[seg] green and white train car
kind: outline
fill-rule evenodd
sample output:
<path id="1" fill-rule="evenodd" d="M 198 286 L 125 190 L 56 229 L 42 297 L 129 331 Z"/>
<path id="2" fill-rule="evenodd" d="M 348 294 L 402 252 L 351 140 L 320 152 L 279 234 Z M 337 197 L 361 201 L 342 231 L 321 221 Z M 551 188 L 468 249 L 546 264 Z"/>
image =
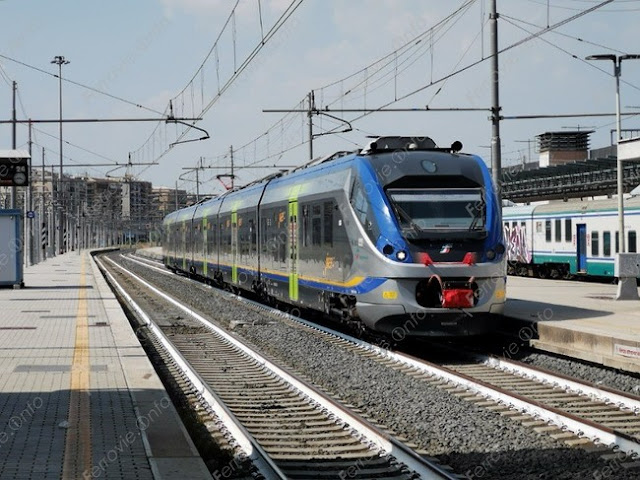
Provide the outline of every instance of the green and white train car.
<path id="1" fill-rule="evenodd" d="M 508 273 L 517 275 L 559 278 L 568 278 L 575 275 L 613 277 L 615 256 L 619 251 L 619 242 L 617 199 L 606 199 L 585 201 L 575 200 L 567 202 L 553 202 L 543 205 L 509 206 L 503 207 L 503 219 L 504 237 L 507 243 Z M 640 196 L 634 196 L 625 200 L 625 236 L 627 253 L 637 252 L 637 233 L 640 229 Z"/>

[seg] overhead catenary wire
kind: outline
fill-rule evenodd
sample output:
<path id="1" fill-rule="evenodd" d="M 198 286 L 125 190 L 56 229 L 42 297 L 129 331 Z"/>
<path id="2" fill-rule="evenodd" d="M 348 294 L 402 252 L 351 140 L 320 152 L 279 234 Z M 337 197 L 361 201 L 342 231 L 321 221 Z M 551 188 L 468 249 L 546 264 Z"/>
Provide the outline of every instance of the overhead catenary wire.
<path id="1" fill-rule="evenodd" d="M 345 81 L 356 79 L 358 87 L 362 90 L 366 88 L 368 95 L 372 92 L 375 82 L 371 80 L 369 73 L 388 80 L 387 82 L 395 82 L 394 73 L 400 69 L 396 65 L 399 61 L 399 52 L 408 45 L 413 47 L 410 54 L 405 57 L 414 59 L 416 52 L 424 53 L 429 51 L 425 46 L 428 42 L 422 44 L 416 39 L 436 31 L 433 27 L 412 38 L 415 44 L 408 42 L 393 52 L 348 76 L 332 82 L 327 86 L 335 86 L 341 90 L 341 95 L 328 101 L 327 105 L 332 105 L 338 102 L 342 103 L 347 95 L 353 95 L 354 89 L 345 88 Z M 297 142 L 291 141 L 286 147 L 281 140 L 284 135 L 281 122 L 285 119 L 292 118 L 285 115 L 263 134 L 246 144 L 248 146 L 253 146 L 253 161 L 247 164 L 257 163 L 282 156 L 287 153 L 306 144 L 302 122 L 300 122 L 300 132 L 302 132 L 302 139 Z M 397 101 L 401 101 L 440 83 L 444 84 L 447 80 L 472 68 L 490 57 L 484 57 L 484 51 L 481 50 L 481 59 L 455 70 L 403 95 L 392 95 L 393 101 L 374 108 L 369 112 L 348 120 L 353 122 L 393 104 Z M 612 2 L 612 0 L 598 2 L 595 6 L 578 11 L 579 13 L 540 30 L 500 50 L 500 54 L 516 47 L 596 10 Z M 381 65 L 391 71 L 392 75 L 388 77 L 382 77 L 379 72 L 382 67 L 376 68 Z M 258 149 L 258 143 L 261 139 L 265 140 L 267 153 L 261 157 L 260 154 L 265 148 Z M 274 136 L 270 136 L 277 128 L 281 137 L 279 142 L 273 142 Z M 463 12 L 465 6 L 469 6 L 474 2 L 464 2 L 458 11 Z M 274 144 L 279 145 L 277 153 L 270 150 Z M 320 98 L 327 98 L 322 90 L 319 94 Z M 321 131 L 331 131 L 331 125 L 324 129 Z M 297 117 L 304 119 L 304 114 L 298 114 Z M 470 45 L 463 55 L 467 54 L 472 45 Z M 484 21 L 479 28 L 484 31 Z M 480 38 L 482 34 L 478 34 L 475 39 Z M 456 65 L 460 65 L 461 59 Z M 386 59 L 386 63 L 380 63 Z"/>
<path id="2" fill-rule="evenodd" d="M 630 8 L 626 9 L 604 9 L 603 12 L 606 13 L 619 13 L 624 12 L 639 11 L 640 8 Z M 560 5 L 549 5 L 551 8 L 564 10 L 575 11 L 580 11 L 581 9 L 577 7 L 572 7 Z M 549 2 L 541 0 L 525 0 L 526 2 L 535 4 L 547 7 L 548 3 Z M 640 3 L 638 0 L 616 0 L 615 2 L 616 4 L 625 3 Z M 594 3 L 598 0 L 594 0 L 593 2 L 583 2 L 586 3 Z"/>
<path id="3" fill-rule="evenodd" d="M 595 64 L 586 60 L 578 55 L 570 52 L 566 49 L 561 47 L 558 45 L 543 38 L 538 39 L 550 46 L 583 63 L 590 66 L 592 68 L 602 72 L 609 76 L 612 76 L 610 71 L 598 66 Z M 537 26 L 505 15 L 501 15 L 504 21 L 517 28 L 528 33 L 532 33 L 520 25 L 515 22 L 521 22 L 533 26 Z M 640 91 L 640 87 L 633 84 L 621 78 L 620 82 Z M 592 44 L 602 48 L 619 53 L 625 53 L 618 50 L 599 44 Z M 577 41 L 584 41 L 576 37 L 564 35 Z M 559 33 L 558 31 L 553 33 Z"/>
<path id="4" fill-rule="evenodd" d="M 268 43 L 285 24 L 293 14 L 302 4 L 304 0 L 293 0 L 280 16 L 268 30 L 244 60 L 206 104 L 202 106 L 198 112 L 198 117 L 204 116 L 213 106 L 251 63 Z M 186 126 L 181 132 L 176 131 L 176 141 L 180 141 L 188 134 L 191 128 L 190 126 Z M 170 147 L 164 147 L 159 155 L 153 152 L 154 161 L 158 162 L 170 151 Z M 158 126 L 142 146 L 132 152 L 136 154 L 145 148 L 145 145 L 155 136 Z M 224 26 L 228 25 L 232 18 L 231 14 Z M 205 60 L 204 65 L 209 57 L 215 46 L 214 46 Z M 173 100 L 180 98 L 182 94 L 178 94 Z M 190 82 L 198 75 L 197 71 Z M 183 91 L 183 92 L 188 88 L 189 82 Z M 145 167 L 140 174 L 147 170 Z M 155 149 L 155 142 L 153 146 Z"/>
<path id="5" fill-rule="evenodd" d="M 417 61 L 435 44 L 440 41 L 461 16 L 474 4 L 477 0 L 464 0 L 459 8 L 426 31 L 414 36 L 397 49 L 354 73 L 340 80 L 331 83 L 319 89 L 319 94 L 322 99 L 325 89 L 337 85 L 341 86 L 350 79 L 360 77 L 359 83 L 335 100 L 326 105 L 333 105 L 337 101 L 343 101 L 345 96 L 356 91 L 361 86 L 372 92 L 394 80 L 393 74 L 397 71 L 397 75 L 401 75 Z M 252 165 L 281 156 L 307 143 L 302 132 L 302 141 L 286 147 L 281 143 L 285 135 L 283 125 L 288 121 L 289 127 L 293 124 L 297 115 L 286 114 L 275 122 L 267 131 L 235 150 L 240 151 L 251 146 L 254 148 Z M 261 140 L 266 139 L 267 143 L 272 140 L 270 136 L 272 131 L 280 128 L 280 151 L 276 153 L 267 152 L 258 159 L 264 150 L 258 151 L 257 146 Z M 391 76 L 388 71 L 380 78 L 369 84 L 370 79 L 375 77 L 380 71 L 392 65 Z M 434 43 L 430 44 L 422 40 L 428 36 L 435 31 Z M 294 110 L 299 110 L 303 108 L 302 100 Z M 364 98 L 364 95 L 358 97 L 351 95 L 352 100 Z M 403 52 L 401 61 L 397 61 L 399 52 Z M 321 131 L 331 131 L 324 129 L 320 126 Z M 376 85 L 380 82 L 384 83 L 380 86 Z"/>
<path id="6" fill-rule="evenodd" d="M 449 74 L 443 76 L 435 81 L 422 86 L 398 98 L 383 104 L 372 111 L 366 112 L 350 120 L 352 123 L 395 103 L 411 97 L 437 84 L 441 83 L 474 67 L 492 58 L 492 55 L 473 62 Z M 501 54 L 539 37 L 544 34 L 551 31 L 592 12 L 603 6 L 613 2 L 615 0 L 605 0 L 594 6 L 562 20 L 548 27 L 546 27 L 500 50 L 497 54 Z"/>
<path id="7" fill-rule="evenodd" d="M 62 82 L 74 85 L 113 99 L 147 111 L 159 114 L 163 114 L 159 111 L 143 105 L 137 102 L 131 101 L 124 98 L 81 83 L 70 79 L 66 77 L 62 77 Z M 53 73 L 19 60 L 13 58 L 3 54 L 0 54 L 0 58 L 4 59 L 55 78 L 58 78 L 58 74 Z"/>

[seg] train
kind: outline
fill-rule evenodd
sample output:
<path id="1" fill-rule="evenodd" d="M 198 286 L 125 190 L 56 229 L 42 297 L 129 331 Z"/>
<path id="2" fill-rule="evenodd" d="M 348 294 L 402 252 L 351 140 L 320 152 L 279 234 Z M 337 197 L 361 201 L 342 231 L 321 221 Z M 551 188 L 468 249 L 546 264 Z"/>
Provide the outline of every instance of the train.
<path id="1" fill-rule="evenodd" d="M 163 220 L 163 258 L 166 268 L 240 291 L 251 292 L 268 302 L 320 312 L 370 330 L 395 337 L 420 336 L 463 336 L 487 333 L 494 329 L 505 304 L 506 258 L 500 207 L 489 171 L 479 156 L 460 152 L 462 144 L 457 141 L 442 149 L 429 137 L 386 136 L 371 140 L 364 149 L 352 152 L 340 152 L 312 161 L 291 171 L 281 172 L 168 215 Z"/>
<path id="2" fill-rule="evenodd" d="M 577 199 L 566 201 L 553 201 L 546 204 L 532 205 L 510 205 L 503 208 L 503 225 L 507 248 L 508 273 L 521 276 L 534 276 L 542 278 L 564 278 L 587 277 L 614 278 L 615 255 L 620 251 L 620 244 L 617 199 L 608 198 L 583 201 Z M 625 234 L 626 252 L 636 254 L 638 246 L 637 234 L 640 229 L 640 195 L 634 195 L 624 201 Z"/>

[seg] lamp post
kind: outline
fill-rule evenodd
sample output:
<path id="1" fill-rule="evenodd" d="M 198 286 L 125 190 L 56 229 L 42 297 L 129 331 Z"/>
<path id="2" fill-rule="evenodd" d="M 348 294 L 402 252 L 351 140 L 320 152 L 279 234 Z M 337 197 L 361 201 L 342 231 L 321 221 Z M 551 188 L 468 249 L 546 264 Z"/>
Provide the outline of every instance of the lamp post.
<path id="1" fill-rule="evenodd" d="M 66 65 L 70 63 L 64 56 L 55 56 L 51 63 L 59 65 L 59 121 L 59 186 L 58 190 L 59 202 L 61 210 L 59 222 L 59 249 L 60 253 L 64 253 L 64 245 L 65 213 L 64 209 L 66 208 L 63 187 L 63 148 L 62 125 L 62 65 Z"/>
<path id="2" fill-rule="evenodd" d="M 614 74 L 616 85 L 616 114 L 617 136 L 616 144 L 617 148 L 617 182 L 619 233 L 619 237 L 620 253 L 626 253 L 626 243 L 624 226 L 623 171 L 623 167 L 622 160 L 619 154 L 619 143 L 621 139 L 621 125 L 620 102 L 620 86 L 621 64 L 623 60 L 636 59 L 640 59 L 640 55 L 635 54 L 629 55 L 600 54 L 587 56 L 585 60 L 609 60 L 613 62 L 614 68 Z"/>
<path id="3" fill-rule="evenodd" d="M 620 153 L 621 127 L 620 96 L 620 85 L 621 65 L 623 60 L 640 59 L 640 55 L 636 54 L 627 54 L 618 56 L 614 54 L 600 54 L 587 56 L 585 60 L 609 60 L 613 62 L 614 68 L 614 74 L 616 85 L 616 116 L 617 134 L 616 136 L 617 168 L 618 224 L 618 230 L 619 244 L 620 248 L 616 258 L 616 267 L 618 278 L 618 293 L 616 298 L 619 300 L 634 299 L 638 299 L 638 292 L 636 284 L 636 274 L 630 276 L 629 272 L 624 271 L 622 258 L 626 253 L 626 246 L 624 212 L 624 204 L 623 165 Z"/>

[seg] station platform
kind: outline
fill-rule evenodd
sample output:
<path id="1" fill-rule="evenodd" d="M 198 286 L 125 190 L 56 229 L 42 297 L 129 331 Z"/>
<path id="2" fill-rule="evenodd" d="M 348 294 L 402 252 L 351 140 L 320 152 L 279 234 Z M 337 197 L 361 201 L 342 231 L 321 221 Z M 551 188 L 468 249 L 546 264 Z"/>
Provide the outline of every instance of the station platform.
<path id="1" fill-rule="evenodd" d="M 103 278 L 88 251 L 66 253 L 24 270 L 24 289 L 3 288 L 0 294 L 0 479 L 176 479 L 211 479 L 210 474 L 189 437 L 162 384 L 116 299 Z"/>
<path id="2" fill-rule="evenodd" d="M 618 285 L 576 281 L 554 280 L 509 276 L 507 282 L 507 300 L 502 328 L 518 336 L 521 341 L 528 341 L 536 348 L 632 372 L 640 372 L 640 300 L 615 300 Z M 518 347 L 515 343 L 505 348 L 505 356 L 514 355 Z"/>

